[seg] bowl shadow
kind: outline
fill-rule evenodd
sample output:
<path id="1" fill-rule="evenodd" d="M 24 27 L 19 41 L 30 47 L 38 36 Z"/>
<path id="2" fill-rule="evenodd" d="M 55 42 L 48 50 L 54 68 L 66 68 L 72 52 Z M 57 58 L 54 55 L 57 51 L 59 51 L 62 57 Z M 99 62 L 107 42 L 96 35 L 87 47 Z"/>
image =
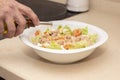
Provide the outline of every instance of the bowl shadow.
<path id="1" fill-rule="evenodd" d="M 44 70 L 48 73 L 51 73 L 48 75 L 57 75 L 55 74 L 59 75 L 58 78 L 59 76 L 61 80 L 64 79 L 61 77 L 65 77 L 66 80 L 70 80 L 68 76 L 66 79 L 66 75 L 69 76 L 78 77 L 75 75 L 79 75 L 80 77 L 83 73 L 87 74 L 84 72 L 88 72 L 92 73 L 90 72 L 95 69 L 95 68 L 100 66 L 101 65 L 97 65 L 93 63 L 97 60 L 95 59 L 98 58 L 104 54 L 106 50 L 106 49 L 103 48 L 105 47 L 98 47 L 92 54 L 87 57 L 83 59 L 73 63 L 63 64 L 54 63 L 42 58 L 31 49 L 29 49 L 29 52 L 27 49 L 23 49 L 26 50 L 23 52 L 25 52 L 24 54 L 33 60 L 34 60 L 32 64 L 33 65 L 35 65 L 35 68 L 38 70 Z"/>

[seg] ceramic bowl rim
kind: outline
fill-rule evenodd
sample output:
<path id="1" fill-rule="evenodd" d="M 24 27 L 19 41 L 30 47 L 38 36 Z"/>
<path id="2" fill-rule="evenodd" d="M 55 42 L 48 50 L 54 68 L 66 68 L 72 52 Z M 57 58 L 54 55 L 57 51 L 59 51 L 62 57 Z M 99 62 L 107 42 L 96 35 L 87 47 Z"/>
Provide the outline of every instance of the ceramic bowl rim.
<path id="1" fill-rule="evenodd" d="M 93 45 L 89 46 L 85 48 L 76 49 L 70 50 L 58 50 L 45 48 L 39 47 L 35 45 L 34 45 L 29 41 L 25 39 L 24 33 L 19 36 L 19 37 L 23 42 L 24 43 L 28 46 L 34 49 L 44 52 L 56 54 L 67 54 L 80 53 L 94 49 L 100 46 L 107 41 L 108 37 L 108 34 L 105 32 L 107 31 L 105 31 L 99 27 L 86 23 L 82 22 L 75 21 L 69 20 L 60 20 L 56 21 L 50 21 L 54 23 L 59 22 L 57 23 L 62 22 L 68 22 L 82 24 L 80 23 L 90 25 L 87 27 L 92 26 L 90 27 L 98 30 L 103 34 L 104 38 L 103 40 L 98 42 Z M 24 30 L 24 32 L 27 30 L 34 28 L 32 26 L 31 28 Z"/>

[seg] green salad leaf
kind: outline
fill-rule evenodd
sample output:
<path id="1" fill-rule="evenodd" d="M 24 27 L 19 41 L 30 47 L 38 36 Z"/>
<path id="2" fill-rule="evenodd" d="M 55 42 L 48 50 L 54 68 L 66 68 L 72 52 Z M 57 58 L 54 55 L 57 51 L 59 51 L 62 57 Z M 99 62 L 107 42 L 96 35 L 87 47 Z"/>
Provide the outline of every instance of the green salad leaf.
<path id="1" fill-rule="evenodd" d="M 52 42 L 47 46 L 46 47 L 53 49 L 61 49 L 61 46 L 54 41 L 50 41 Z"/>
<path id="2" fill-rule="evenodd" d="M 81 28 L 82 33 L 83 35 L 87 35 L 88 33 L 88 27 L 84 27 L 86 28 Z"/>
<path id="3" fill-rule="evenodd" d="M 84 41 L 81 41 L 73 43 L 74 47 L 73 46 L 74 49 L 83 48 L 87 47 L 89 45 L 87 41 L 86 40 L 82 40 Z"/>
<path id="4" fill-rule="evenodd" d="M 98 35 L 96 34 L 93 34 L 89 35 L 89 38 L 91 42 L 95 43 L 97 41 Z"/>
<path id="5" fill-rule="evenodd" d="M 36 36 L 31 38 L 31 42 L 34 44 L 39 43 L 39 41 L 41 37 L 42 36 L 38 35 Z"/>

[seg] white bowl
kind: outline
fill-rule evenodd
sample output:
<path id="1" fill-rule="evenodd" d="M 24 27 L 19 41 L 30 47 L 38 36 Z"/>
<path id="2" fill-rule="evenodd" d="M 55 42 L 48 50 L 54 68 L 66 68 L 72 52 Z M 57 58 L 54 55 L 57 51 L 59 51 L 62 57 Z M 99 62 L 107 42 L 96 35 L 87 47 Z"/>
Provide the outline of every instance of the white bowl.
<path id="1" fill-rule="evenodd" d="M 85 48 L 80 49 L 68 50 L 58 50 L 45 48 L 36 46 L 37 45 L 32 44 L 30 40 L 30 36 L 33 35 L 36 30 L 39 29 L 43 31 L 46 30 L 47 27 L 43 25 L 29 28 L 24 30 L 24 32 L 20 35 L 20 39 L 28 46 L 32 48 L 38 55 L 50 61 L 57 63 L 70 63 L 75 62 L 84 58 L 91 54 L 95 49 L 104 43 L 105 43 L 108 38 L 108 34 L 103 30 L 101 28 L 97 27 L 96 26 L 81 22 L 74 21 L 70 21 L 63 20 L 59 21 L 52 21 L 53 25 L 51 28 L 55 28 L 59 26 L 57 25 L 64 25 L 62 26 L 67 25 L 71 27 L 71 29 L 72 29 L 80 27 L 86 27 L 87 25 L 89 32 L 90 33 L 94 33 L 98 34 L 98 38 L 97 42 L 93 45 Z"/>

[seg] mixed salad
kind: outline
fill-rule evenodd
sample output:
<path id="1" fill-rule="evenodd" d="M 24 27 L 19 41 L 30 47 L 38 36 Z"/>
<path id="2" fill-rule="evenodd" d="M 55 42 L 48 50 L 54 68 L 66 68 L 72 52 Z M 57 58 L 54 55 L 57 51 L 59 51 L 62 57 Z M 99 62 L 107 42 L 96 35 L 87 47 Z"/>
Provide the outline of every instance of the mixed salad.
<path id="1" fill-rule="evenodd" d="M 53 49 L 57 49 L 62 50 L 62 49 L 67 50 L 73 49 L 84 48 L 92 45 L 96 43 L 97 39 L 97 34 L 89 34 L 88 27 L 80 28 L 72 29 L 68 26 L 60 26 L 62 25 L 58 26 L 55 30 L 53 30 L 49 28 L 48 28 L 43 32 L 40 30 L 39 29 L 35 31 L 34 35 L 31 39 L 32 43 L 36 45 L 41 47 Z"/>

